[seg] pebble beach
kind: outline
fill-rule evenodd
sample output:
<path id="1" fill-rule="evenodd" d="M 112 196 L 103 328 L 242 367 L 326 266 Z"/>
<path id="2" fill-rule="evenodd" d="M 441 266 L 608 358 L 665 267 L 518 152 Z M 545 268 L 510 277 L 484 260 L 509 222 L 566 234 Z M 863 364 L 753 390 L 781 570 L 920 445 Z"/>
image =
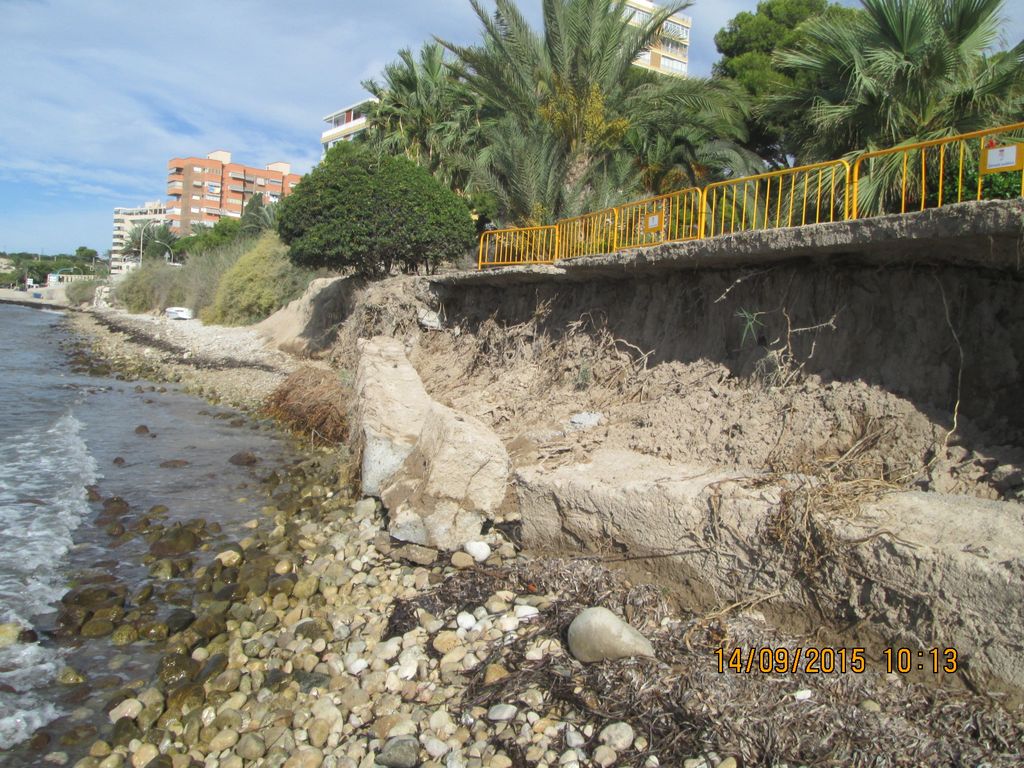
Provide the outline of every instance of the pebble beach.
<path id="1" fill-rule="evenodd" d="M 392 540 L 380 501 L 360 497 L 345 484 L 347 455 L 343 448 L 311 450 L 297 445 L 290 459 L 271 464 L 243 450 L 229 456 L 230 465 L 250 470 L 254 481 L 244 492 L 255 513 L 228 522 L 168 517 L 166 509 L 133 510 L 101 486 L 88 490 L 95 524 L 117 542 L 130 539 L 145 545 L 138 562 L 146 577 L 128 586 L 86 573 L 60 601 L 53 632 L 71 642 L 97 641 L 139 661 L 137 674 L 106 690 L 101 707 L 75 709 L 59 731 L 33 737 L 0 760 L 1 765 L 71 765 L 80 768 L 254 767 L 317 768 L 519 768 L 523 766 L 736 768 L 743 765 L 822 765 L 838 751 L 864 757 L 848 764 L 892 765 L 953 764 L 959 757 L 1001 766 L 1019 765 L 1022 726 L 990 702 L 966 691 L 948 691 L 872 671 L 863 675 L 735 675 L 715 669 L 713 650 L 723 644 L 792 647 L 807 638 L 779 635 L 754 610 L 699 617 L 678 611 L 666 591 L 627 575 L 613 555 L 545 558 L 521 551 L 516 517 L 497 517 L 462 551 L 448 553 Z M 252 331 L 148 318 L 75 316 L 83 364 L 111 371 L 144 391 L 166 381 L 217 404 L 257 412 L 258 405 L 299 363 L 263 346 Z M 101 682 L 105 672 L 70 663 L 58 672 L 68 702 Z M 953 717 L 985 723 L 982 737 L 946 734 Z M 743 760 L 744 753 L 798 755 L 798 759 Z M 598 608 L 612 624 L 573 622 Z"/>

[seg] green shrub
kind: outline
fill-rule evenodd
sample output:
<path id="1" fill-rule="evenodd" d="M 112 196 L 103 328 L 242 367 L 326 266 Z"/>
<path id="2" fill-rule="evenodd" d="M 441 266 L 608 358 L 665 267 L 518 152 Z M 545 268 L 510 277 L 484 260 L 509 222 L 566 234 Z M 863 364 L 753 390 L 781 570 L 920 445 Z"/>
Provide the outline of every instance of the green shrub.
<path id="1" fill-rule="evenodd" d="M 214 303 L 218 287 L 225 274 L 233 267 L 252 244 L 252 240 L 241 238 L 219 247 L 190 256 L 180 271 L 178 278 L 182 291 L 182 305 L 190 308 L 197 316 Z"/>
<path id="2" fill-rule="evenodd" d="M 289 261 L 287 248 L 276 234 L 268 233 L 251 243 L 250 247 L 220 279 L 213 304 L 203 314 L 203 321 L 226 325 L 241 325 L 253 323 L 263 319 L 303 292 L 313 276 L 311 272 L 296 267 Z"/>
<path id="3" fill-rule="evenodd" d="M 159 260 L 145 260 L 141 266 L 129 273 L 117 286 L 114 293 L 116 299 L 132 312 L 162 311 L 170 306 L 182 306 L 190 308 L 197 316 L 205 309 L 213 304 L 219 282 L 252 244 L 252 240 L 240 239 L 223 246 L 190 256 L 184 265 L 171 265 Z"/>
<path id="4" fill-rule="evenodd" d="M 68 284 L 65 290 L 66 296 L 69 302 L 73 304 L 91 304 L 94 299 L 97 287 L 101 284 L 100 281 L 90 280 L 86 281 L 76 281 Z"/>
<path id="5" fill-rule="evenodd" d="M 473 223 L 466 203 L 432 177 L 427 171 L 403 157 L 376 158 L 363 148 L 344 141 L 328 151 L 323 161 L 304 177 L 293 193 L 280 203 L 277 227 L 283 241 L 289 245 L 292 262 L 305 267 L 350 268 L 367 277 L 387 276 L 394 265 L 406 271 L 435 268 L 441 261 L 451 261 L 463 255 L 476 242 Z"/>
<path id="6" fill-rule="evenodd" d="M 127 274 L 116 287 L 114 293 L 115 299 L 132 312 L 139 313 L 155 310 L 162 310 L 169 306 L 182 305 L 184 297 L 179 281 L 182 267 L 174 267 L 161 260 L 144 260 L 141 265 Z"/>

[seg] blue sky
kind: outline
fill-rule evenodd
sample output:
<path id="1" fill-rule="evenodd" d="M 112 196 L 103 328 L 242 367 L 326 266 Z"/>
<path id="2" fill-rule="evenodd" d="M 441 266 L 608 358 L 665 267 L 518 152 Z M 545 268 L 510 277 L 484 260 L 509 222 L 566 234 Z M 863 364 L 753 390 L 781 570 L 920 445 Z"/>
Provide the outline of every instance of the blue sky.
<path id="1" fill-rule="evenodd" d="M 0 251 L 68 252 L 84 244 L 103 252 L 110 247 L 113 208 L 165 197 L 166 161 L 175 156 L 203 155 L 215 149 L 228 149 L 238 161 L 261 166 L 277 160 L 290 161 L 297 172 L 306 172 L 319 158 L 321 117 L 364 96 L 359 82 L 378 74 L 402 46 L 416 48 L 433 34 L 461 43 L 478 40 L 479 26 L 467 0 L 184 0 L 171 3 L 101 0 L 0 0 L 0 104 Z M 694 18 L 690 73 L 706 75 L 717 56 L 712 37 L 736 13 L 756 7 L 756 0 L 698 0 L 687 12 Z M 1015 42 L 1024 36 L 1024 2 L 1008 0 L 1006 38 Z M 521 0 L 520 6 L 537 22 L 541 0 Z"/>

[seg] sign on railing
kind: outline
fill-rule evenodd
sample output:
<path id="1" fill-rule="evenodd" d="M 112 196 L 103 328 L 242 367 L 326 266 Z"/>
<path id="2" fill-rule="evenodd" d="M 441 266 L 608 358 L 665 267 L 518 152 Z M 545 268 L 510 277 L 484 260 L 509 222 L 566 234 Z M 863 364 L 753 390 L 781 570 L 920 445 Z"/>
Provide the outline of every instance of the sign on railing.
<path id="1" fill-rule="evenodd" d="M 1024 145 L 1024 122 L 1011 125 L 864 153 L 853 164 L 852 177 L 851 218 L 892 213 L 902 213 L 966 201 L 1024 196 Z"/>
<path id="2" fill-rule="evenodd" d="M 655 245 L 660 243 L 695 239 L 700 236 L 699 230 L 701 203 L 701 191 L 696 188 L 689 188 L 668 194 L 619 206 L 619 226 L 617 232 L 617 249 L 623 249 Z"/>

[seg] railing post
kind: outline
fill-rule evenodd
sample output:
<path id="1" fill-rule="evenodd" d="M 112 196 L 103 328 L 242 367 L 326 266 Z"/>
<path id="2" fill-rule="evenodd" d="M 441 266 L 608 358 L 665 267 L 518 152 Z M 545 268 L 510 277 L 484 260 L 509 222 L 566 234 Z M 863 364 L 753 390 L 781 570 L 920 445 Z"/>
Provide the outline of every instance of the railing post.
<path id="1" fill-rule="evenodd" d="M 615 206 L 613 209 L 614 214 L 613 219 L 612 253 L 618 252 L 619 240 L 619 206 Z"/>
<path id="2" fill-rule="evenodd" d="M 697 235 L 696 240 L 704 239 L 705 235 L 707 194 L 708 188 L 707 185 L 700 190 L 698 201 L 699 208 L 698 217 Z"/>
<path id="3" fill-rule="evenodd" d="M 481 233 L 478 254 L 478 271 L 482 271 L 483 265 L 484 244 L 487 232 Z"/>

